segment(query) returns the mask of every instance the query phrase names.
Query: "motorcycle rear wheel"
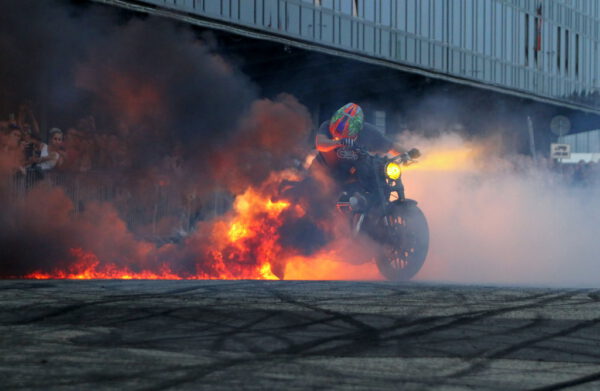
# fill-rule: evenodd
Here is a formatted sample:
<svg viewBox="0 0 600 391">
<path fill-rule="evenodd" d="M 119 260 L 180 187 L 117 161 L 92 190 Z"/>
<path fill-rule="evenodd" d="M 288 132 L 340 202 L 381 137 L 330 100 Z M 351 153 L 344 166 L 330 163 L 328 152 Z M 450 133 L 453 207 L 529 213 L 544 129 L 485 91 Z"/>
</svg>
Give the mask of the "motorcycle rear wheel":
<svg viewBox="0 0 600 391">
<path fill-rule="evenodd" d="M 390 225 L 386 231 L 385 239 L 379 242 L 383 244 L 381 252 L 377 258 L 377 266 L 382 275 L 392 281 L 407 281 L 416 275 L 423 265 L 427 256 L 429 244 L 429 231 L 426 219 L 422 211 L 414 204 L 400 204 L 394 206 L 390 215 L 386 217 Z"/>
</svg>

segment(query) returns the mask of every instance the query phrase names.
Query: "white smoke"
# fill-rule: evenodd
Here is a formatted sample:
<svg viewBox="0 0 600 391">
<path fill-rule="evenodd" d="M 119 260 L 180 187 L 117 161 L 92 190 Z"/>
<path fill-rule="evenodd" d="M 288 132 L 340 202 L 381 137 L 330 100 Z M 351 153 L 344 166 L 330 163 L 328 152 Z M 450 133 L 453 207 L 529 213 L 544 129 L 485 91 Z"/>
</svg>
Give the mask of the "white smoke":
<svg viewBox="0 0 600 391">
<path fill-rule="evenodd" d="M 600 282 L 600 241 L 597 236 L 600 229 L 600 189 L 596 187 L 574 187 L 558 173 L 548 168 L 547 162 L 506 155 L 493 147 L 493 143 L 470 143 L 455 134 L 446 134 L 430 140 L 404 136 L 403 143 L 420 147 L 423 153 L 422 163 L 407 171 L 403 175 L 408 197 L 416 199 L 427 217 L 430 228 L 430 252 L 423 268 L 415 280 L 467 283 L 574 286 L 597 286 Z"/>
</svg>

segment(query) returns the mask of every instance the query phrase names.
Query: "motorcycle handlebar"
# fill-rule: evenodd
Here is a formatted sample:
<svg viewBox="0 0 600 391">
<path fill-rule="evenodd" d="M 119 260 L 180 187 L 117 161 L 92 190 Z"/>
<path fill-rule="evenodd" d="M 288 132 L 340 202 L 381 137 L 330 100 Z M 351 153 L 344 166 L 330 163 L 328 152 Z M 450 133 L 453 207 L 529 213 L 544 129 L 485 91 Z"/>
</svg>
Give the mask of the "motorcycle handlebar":
<svg viewBox="0 0 600 391">
<path fill-rule="evenodd" d="M 391 160 L 394 161 L 400 161 L 401 163 L 405 163 L 409 161 L 410 159 L 410 158 L 407 154 L 403 153 L 393 157 Z"/>
<path fill-rule="evenodd" d="M 410 157 L 411 156 L 406 153 L 403 153 L 396 156 L 391 159 L 393 161 L 399 161 L 404 165 L 408 165 L 413 163 L 416 162 L 415 160 Z"/>
<path fill-rule="evenodd" d="M 416 161 L 411 155 L 412 149 L 411 151 L 400 154 L 391 158 L 386 158 L 390 161 L 398 161 L 404 165 L 409 165 L 415 163 Z M 352 149 L 361 155 L 376 156 L 376 154 L 371 153 L 366 149 L 358 145 L 353 145 Z M 414 156 L 416 157 L 421 156 L 419 152 L 418 156 Z"/>
</svg>

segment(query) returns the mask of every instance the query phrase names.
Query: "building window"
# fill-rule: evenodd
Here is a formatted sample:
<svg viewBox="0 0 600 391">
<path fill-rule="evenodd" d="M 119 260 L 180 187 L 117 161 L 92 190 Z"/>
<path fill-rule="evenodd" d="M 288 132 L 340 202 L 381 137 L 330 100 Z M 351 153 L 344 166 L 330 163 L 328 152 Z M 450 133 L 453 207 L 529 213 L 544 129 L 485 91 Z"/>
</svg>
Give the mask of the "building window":
<svg viewBox="0 0 600 391">
<path fill-rule="evenodd" d="M 565 72 L 568 76 L 569 68 L 569 30 L 565 29 Z"/>
<path fill-rule="evenodd" d="M 557 70 L 560 74 L 561 68 L 561 27 L 558 27 L 557 40 Z"/>
<path fill-rule="evenodd" d="M 598 70 L 596 66 L 595 65 L 597 61 L 599 52 L 598 47 L 598 41 L 594 42 L 594 53 L 592 66 L 592 70 L 593 74 L 592 75 L 593 79 L 594 87 L 598 87 Z"/>
<path fill-rule="evenodd" d="M 355 17 L 359 16 L 358 15 L 358 0 L 352 0 L 352 15 Z"/>
<path fill-rule="evenodd" d="M 534 20 L 535 26 L 535 31 L 534 54 L 534 60 L 536 67 L 538 64 L 538 55 L 541 51 L 542 43 L 542 6 L 543 5 L 539 4 L 536 10 L 536 16 Z"/>
<path fill-rule="evenodd" d="M 525 66 L 529 66 L 529 14 L 526 13 L 525 16 Z"/>
<path fill-rule="evenodd" d="M 575 75 L 577 79 L 579 76 L 579 53 L 580 55 L 579 46 L 579 35 L 577 32 L 575 35 Z"/>
</svg>

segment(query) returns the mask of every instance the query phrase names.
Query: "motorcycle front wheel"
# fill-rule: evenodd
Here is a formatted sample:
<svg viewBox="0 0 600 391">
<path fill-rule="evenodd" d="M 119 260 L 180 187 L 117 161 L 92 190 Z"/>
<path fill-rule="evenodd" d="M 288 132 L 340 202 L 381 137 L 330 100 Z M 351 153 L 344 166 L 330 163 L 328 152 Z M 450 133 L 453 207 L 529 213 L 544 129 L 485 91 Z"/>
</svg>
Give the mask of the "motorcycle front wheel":
<svg viewBox="0 0 600 391">
<path fill-rule="evenodd" d="M 378 269 L 383 276 L 392 281 L 407 281 L 416 275 L 423 265 L 427 256 L 429 244 L 429 231 L 426 219 L 422 211 L 415 204 L 399 204 L 394 206 L 390 214 L 384 217 L 388 221 L 387 226 L 382 218 L 380 224 L 385 227 L 385 234 L 380 237 L 382 248 L 377 260 Z"/>
</svg>

